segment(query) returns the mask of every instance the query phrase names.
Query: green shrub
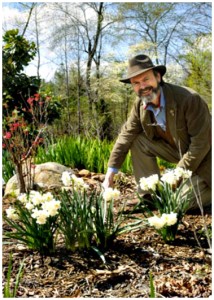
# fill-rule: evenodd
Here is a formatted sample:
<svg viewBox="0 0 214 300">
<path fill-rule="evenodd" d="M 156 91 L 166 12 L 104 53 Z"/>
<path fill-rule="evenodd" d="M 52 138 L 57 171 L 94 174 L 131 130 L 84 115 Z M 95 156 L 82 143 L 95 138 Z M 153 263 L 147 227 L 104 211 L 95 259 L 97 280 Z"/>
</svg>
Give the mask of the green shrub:
<svg viewBox="0 0 214 300">
<path fill-rule="evenodd" d="M 35 164 L 40 164 L 46 162 L 56 162 L 61 164 L 72 168 L 83 169 L 87 169 L 92 172 L 105 173 L 107 169 L 108 160 L 112 149 L 115 142 L 108 142 L 107 140 L 101 141 L 97 139 L 88 139 L 80 136 L 76 137 L 71 137 L 65 136 L 57 141 L 56 143 L 52 142 L 47 143 L 46 147 L 39 147 L 35 159 Z M 6 183 L 13 175 L 14 173 L 14 168 L 12 164 L 6 151 L 3 151 L 3 178 Z M 130 174 L 132 173 L 132 165 L 130 153 L 129 152 L 121 168 L 122 172 Z M 173 168 L 176 164 L 169 163 L 163 160 L 158 158 L 158 165 L 163 169 Z"/>
<path fill-rule="evenodd" d="M 107 169 L 108 160 L 113 147 L 113 143 L 109 143 L 107 140 L 101 141 L 97 139 L 89 139 L 79 136 L 77 137 L 64 137 L 59 140 L 54 144 L 51 143 L 44 148 L 40 147 L 37 154 L 36 159 L 36 163 L 41 163 L 49 161 L 57 162 L 64 165 L 74 168 L 82 169 L 84 168 L 89 170 L 93 172 L 105 173 Z M 130 155 L 128 155 L 121 169 L 125 173 L 131 173 L 131 162 Z"/>
</svg>

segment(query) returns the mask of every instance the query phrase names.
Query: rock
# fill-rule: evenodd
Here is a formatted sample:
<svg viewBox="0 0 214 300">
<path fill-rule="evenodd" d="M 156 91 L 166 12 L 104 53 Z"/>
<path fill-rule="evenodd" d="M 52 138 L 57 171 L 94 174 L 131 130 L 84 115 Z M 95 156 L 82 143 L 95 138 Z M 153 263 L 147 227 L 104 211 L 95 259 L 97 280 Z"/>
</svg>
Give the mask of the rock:
<svg viewBox="0 0 214 300">
<path fill-rule="evenodd" d="M 14 175 L 14 176 L 10 178 L 8 182 L 6 184 L 4 192 L 4 195 L 14 195 L 12 196 L 17 195 L 19 194 L 18 187 L 18 180 L 16 175 Z"/>
<path fill-rule="evenodd" d="M 89 170 L 83 169 L 81 171 L 80 170 L 78 174 L 82 177 L 90 177 L 91 176 L 91 172 Z"/>
<path fill-rule="evenodd" d="M 35 165 L 35 168 L 32 169 L 32 175 L 34 178 L 34 185 L 33 189 L 35 189 L 50 190 L 55 188 L 59 188 L 63 185 L 61 179 L 62 174 L 64 171 L 68 171 L 72 173 L 74 173 L 71 169 L 60 164 L 55 162 L 48 162 L 43 164 Z M 5 190 L 5 196 L 12 194 L 14 195 L 14 194 L 18 195 L 19 193 L 18 183 L 17 176 L 15 175 L 11 178 L 10 178 L 6 185 Z"/>
<path fill-rule="evenodd" d="M 105 178 L 105 175 L 103 174 L 94 174 L 96 173 L 92 174 L 91 178 L 100 182 L 103 182 Z"/>
</svg>

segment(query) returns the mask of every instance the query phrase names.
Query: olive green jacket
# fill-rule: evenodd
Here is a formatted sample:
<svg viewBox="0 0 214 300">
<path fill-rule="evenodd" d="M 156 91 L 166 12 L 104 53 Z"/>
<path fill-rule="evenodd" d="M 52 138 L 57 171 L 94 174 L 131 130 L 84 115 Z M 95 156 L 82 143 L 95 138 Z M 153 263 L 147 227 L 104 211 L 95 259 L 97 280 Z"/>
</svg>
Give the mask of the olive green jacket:
<svg viewBox="0 0 214 300">
<path fill-rule="evenodd" d="M 166 103 L 166 119 L 172 136 L 177 148 L 182 155 L 182 156 L 177 166 L 186 168 L 197 174 L 205 180 L 211 188 L 211 115 L 207 105 L 203 99 L 194 91 L 186 87 L 182 87 L 167 83 L 163 83 L 162 87 Z M 127 122 L 124 124 L 112 151 L 108 164 L 109 167 L 114 167 L 119 169 L 124 161 L 127 154 L 135 138 L 143 131 L 148 139 L 152 140 L 155 134 L 155 130 L 154 126 L 151 126 L 151 112 L 144 109 L 144 105 L 140 99 L 137 99 L 134 104 Z"/>
</svg>

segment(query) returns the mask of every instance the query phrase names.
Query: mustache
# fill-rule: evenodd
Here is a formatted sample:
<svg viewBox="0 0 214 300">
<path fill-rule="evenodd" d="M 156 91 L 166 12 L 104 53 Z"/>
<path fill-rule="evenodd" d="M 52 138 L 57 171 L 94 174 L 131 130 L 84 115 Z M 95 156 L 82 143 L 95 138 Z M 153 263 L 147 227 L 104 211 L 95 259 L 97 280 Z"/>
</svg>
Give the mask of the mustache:
<svg viewBox="0 0 214 300">
<path fill-rule="evenodd" d="M 143 96 L 144 92 L 145 94 L 146 92 L 151 90 L 153 93 L 157 93 L 158 92 L 160 87 L 159 86 L 159 85 L 155 88 L 151 86 L 149 86 L 143 89 L 140 89 L 138 92 L 139 97 Z"/>
</svg>

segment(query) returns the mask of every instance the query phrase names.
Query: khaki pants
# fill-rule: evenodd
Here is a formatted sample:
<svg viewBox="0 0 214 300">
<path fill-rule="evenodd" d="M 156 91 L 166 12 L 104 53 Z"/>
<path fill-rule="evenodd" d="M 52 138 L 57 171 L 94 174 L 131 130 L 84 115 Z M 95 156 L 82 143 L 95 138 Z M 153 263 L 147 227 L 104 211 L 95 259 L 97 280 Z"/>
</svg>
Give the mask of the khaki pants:
<svg viewBox="0 0 214 300">
<path fill-rule="evenodd" d="M 174 148 L 163 140 L 164 139 L 152 140 L 152 141 L 147 139 L 144 133 L 143 133 L 138 135 L 138 137 L 134 141 L 131 148 L 131 154 L 135 179 L 137 184 L 138 184 L 141 177 L 147 177 L 153 174 L 157 174 L 160 175 L 160 171 L 157 162 L 157 157 L 169 162 L 174 163 L 178 163 L 180 159 L 180 155 L 179 151 Z M 192 182 L 194 191 L 193 196 L 190 207 L 190 209 L 194 209 L 198 208 L 198 201 L 201 201 L 203 207 L 207 207 L 211 205 L 211 190 L 203 180 L 202 178 L 195 174 L 193 174 L 192 178 Z"/>
</svg>

